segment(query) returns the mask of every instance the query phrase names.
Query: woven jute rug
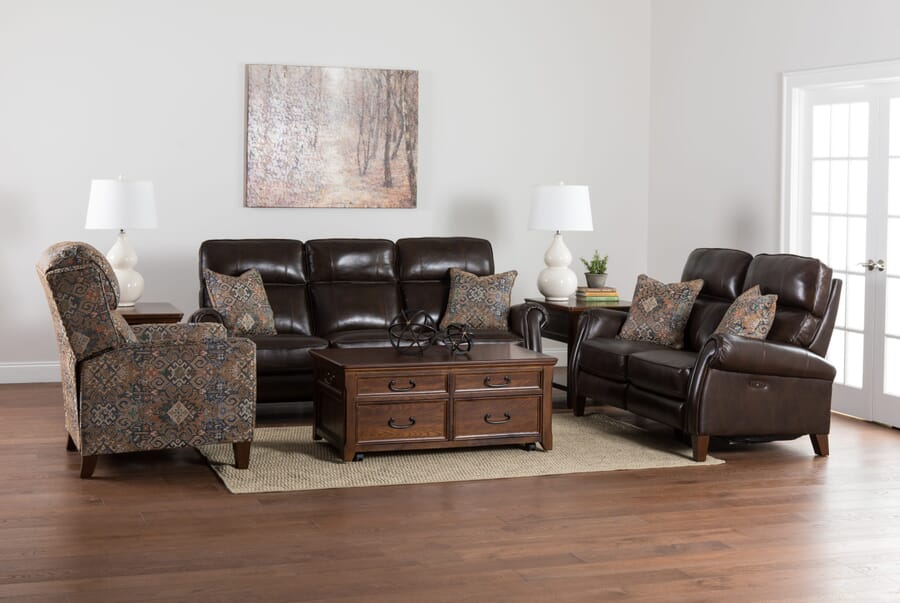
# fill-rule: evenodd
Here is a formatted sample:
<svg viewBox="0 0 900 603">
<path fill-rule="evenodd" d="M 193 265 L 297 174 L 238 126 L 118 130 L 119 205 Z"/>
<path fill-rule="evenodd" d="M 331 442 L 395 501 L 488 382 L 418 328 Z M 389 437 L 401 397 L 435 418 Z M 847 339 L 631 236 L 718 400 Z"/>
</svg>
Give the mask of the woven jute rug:
<svg viewBox="0 0 900 603">
<path fill-rule="evenodd" d="M 254 493 L 477 480 L 616 470 L 716 465 L 725 462 L 709 456 L 705 463 L 695 463 L 691 458 L 690 448 L 671 438 L 651 434 L 598 413 L 577 418 L 570 414 L 555 414 L 553 418 L 553 450 L 526 452 L 519 446 L 500 446 L 469 449 L 367 453 L 363 462 L 343 463 L 335 451 L 323 441 L 312 441 L 311 426 L 259 428 L 255 430 L 249 470 L 234 469 L 232 445 L 215 445 L 199 448 L 231 493 Z"/>
</svg>

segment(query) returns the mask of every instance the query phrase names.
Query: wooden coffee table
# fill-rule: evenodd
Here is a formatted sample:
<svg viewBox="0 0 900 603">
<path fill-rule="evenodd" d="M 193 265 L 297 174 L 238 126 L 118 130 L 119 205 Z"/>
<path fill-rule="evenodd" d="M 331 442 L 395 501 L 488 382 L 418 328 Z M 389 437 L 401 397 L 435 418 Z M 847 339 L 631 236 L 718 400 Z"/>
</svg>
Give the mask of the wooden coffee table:
<svg viewBox="0 0 900 603">
<path fill-rule="evenodd" d="M 443 346 L 433 346 L 420 355 L 401 354 L 391 348 L 331 349 L 310 351 L 314 364 L 315 391 L 314 398 L 314 438 L 326 440 L 338 450 L 344 461 L 361 460 L 365 452 L 464 447 L 509 444 L 523 444 L 532 451 L 538 442 L 546 451 L 552 448 L 551 408 L 552 369 L 557 359 L 518 346 L 506 344 L 476 344 L 468 354 L 452 356 Z"/>
</svg>

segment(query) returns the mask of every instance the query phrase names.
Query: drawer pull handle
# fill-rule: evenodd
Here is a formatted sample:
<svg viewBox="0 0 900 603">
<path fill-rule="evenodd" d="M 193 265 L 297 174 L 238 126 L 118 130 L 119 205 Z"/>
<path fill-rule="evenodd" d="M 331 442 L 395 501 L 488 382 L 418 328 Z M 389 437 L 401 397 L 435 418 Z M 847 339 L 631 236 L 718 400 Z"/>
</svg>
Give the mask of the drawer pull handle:
<svg viewBox="0 0 900 603">
<path fill-rule="evenodd" d="M 395 429 L 407 429 L 415 425 L 416 421 L 411 415 L 408 419 L 409 423 L 404 425 L 397 424 L 392 416 L 387 423 L 389 427 Z"/>
<path fill-rule="evenodd" d="M 410 391 L 416 387 L 416 382 L 409 378 L 407 387 L 399 387 L 396 385 L 396 381 L 392 379 L 388 384 L 388 388 L 392 391 L 397 392 Z"/>
<path fill-rule="evenodd" d="M 494 420 L 491 419 L 492 415 L 489 413 L 484 415 L 484 419 L 485 423 L 493 425 L 498 425 L 506 423 L 511 420 L 511 414 L 504 412 L 504 419 Z"/>
<path fill-rule="evenodd" d="M 491 376 L 484 377 L 484 386 L 492 388 L 500 388 L 509 386 L 511 383 L 511 379 L 509 375 L 505 375 L 503 378 L 503 383 L 492 383 L 491 380 L 492 380 Z"/>
<path fill-rule="evenodd" d="M 323 378 L 323 382 L 329 385 L 333 385 L 336 381 L 336 376 L 331 372 L 326 372 Z"/>
</svg>

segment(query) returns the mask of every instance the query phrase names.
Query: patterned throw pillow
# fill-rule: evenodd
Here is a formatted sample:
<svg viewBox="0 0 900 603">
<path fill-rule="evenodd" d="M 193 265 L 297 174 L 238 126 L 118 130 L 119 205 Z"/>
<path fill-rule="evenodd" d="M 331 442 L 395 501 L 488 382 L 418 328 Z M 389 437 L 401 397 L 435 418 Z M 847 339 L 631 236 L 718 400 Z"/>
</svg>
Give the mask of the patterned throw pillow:
<svg viewBox="0 0 900 603">
<path fill-rule="evenodd" d="M 479 277 L 471 273 L 455 268 L 450 268 L 450 289 L 447 308 L 439 326 L 442 330 L 452 323 L 467 323 L 473 328 L 496 329 L 507 329 L 511 293 L 517 274 L 515 270 L 489 276 Z"/>
<path fill-rule="evenodd" d="M 204 269 L 204 277 L 208 294 L 214 309 L 223 315 L 226 329 L 231 336 L 264 335 L 276 335 L 274 315 L 268 300 L 260 273 L 255 269 L 251 269 L 236 277 L 216 273 L 208 269 Z"/>
<path fill-rule="evenodd" d="M 774 294 L 762 295 L 759 285 L 755 285 L 735 299 L 720 322 L 714 333 L 729 334 L 752 339 L 762 340 L 766 339 L 775 316 L 776 306 L 778 296 Z"/>
<path fill-rule="evenodd" d="M 703 285 L 702 278 L 686 282 L 666 284 L 641 274 L 638 279 L 629 313 L 617 337 L 621 339 L 652 342 L 678 349 L 683 348 L 685 328 L 693 305 Z"/>
</svg>

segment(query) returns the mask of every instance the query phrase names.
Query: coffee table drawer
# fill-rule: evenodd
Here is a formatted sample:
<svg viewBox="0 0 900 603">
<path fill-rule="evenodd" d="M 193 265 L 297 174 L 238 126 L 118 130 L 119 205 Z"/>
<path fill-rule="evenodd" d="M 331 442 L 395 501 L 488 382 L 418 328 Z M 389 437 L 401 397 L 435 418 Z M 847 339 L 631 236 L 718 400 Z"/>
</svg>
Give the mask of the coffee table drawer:
<svg viewBox="0 0 900 603">
<path fill-rule="evenodd" d="M 359 377 L 357 384 L 357 396 L 388 395 L 393 397 L 404 396 L 417 396 L 432 393 L 444 393 L 448 392 L 447 383 L 447 375 L 436 373 L 432 374 L 399 373 L 387 375 Z"/>
<path fill-rule="evenodd" d="M 539 434 L 540 428 L 540 409 L 541 397 L 517 397 L 474 400 L 456 400 L 454 408 L 454 423 L 455 439 L 475 438 L 487 436 Z"/>
<path fill-rule="evenodd" d="M 446 440 L 446 401 L 431 402 L 370 404 L 357 406 L 357 439 L 359 443 L 382 442 L 404 440 Z"/>
<path fill-rule="evenodd" d="M 506 390 L 514 390 L 531 389 L 538 393 L 541 389 L 541 371 L 537 370 L 519 371 L 501 371 L 491 372 L 477 372 L 461 373 L 456 376 L 455 390 L 457 393 L 476 392 L 482 393 L 487 392 L 500 392 Z"/>
</svg>

